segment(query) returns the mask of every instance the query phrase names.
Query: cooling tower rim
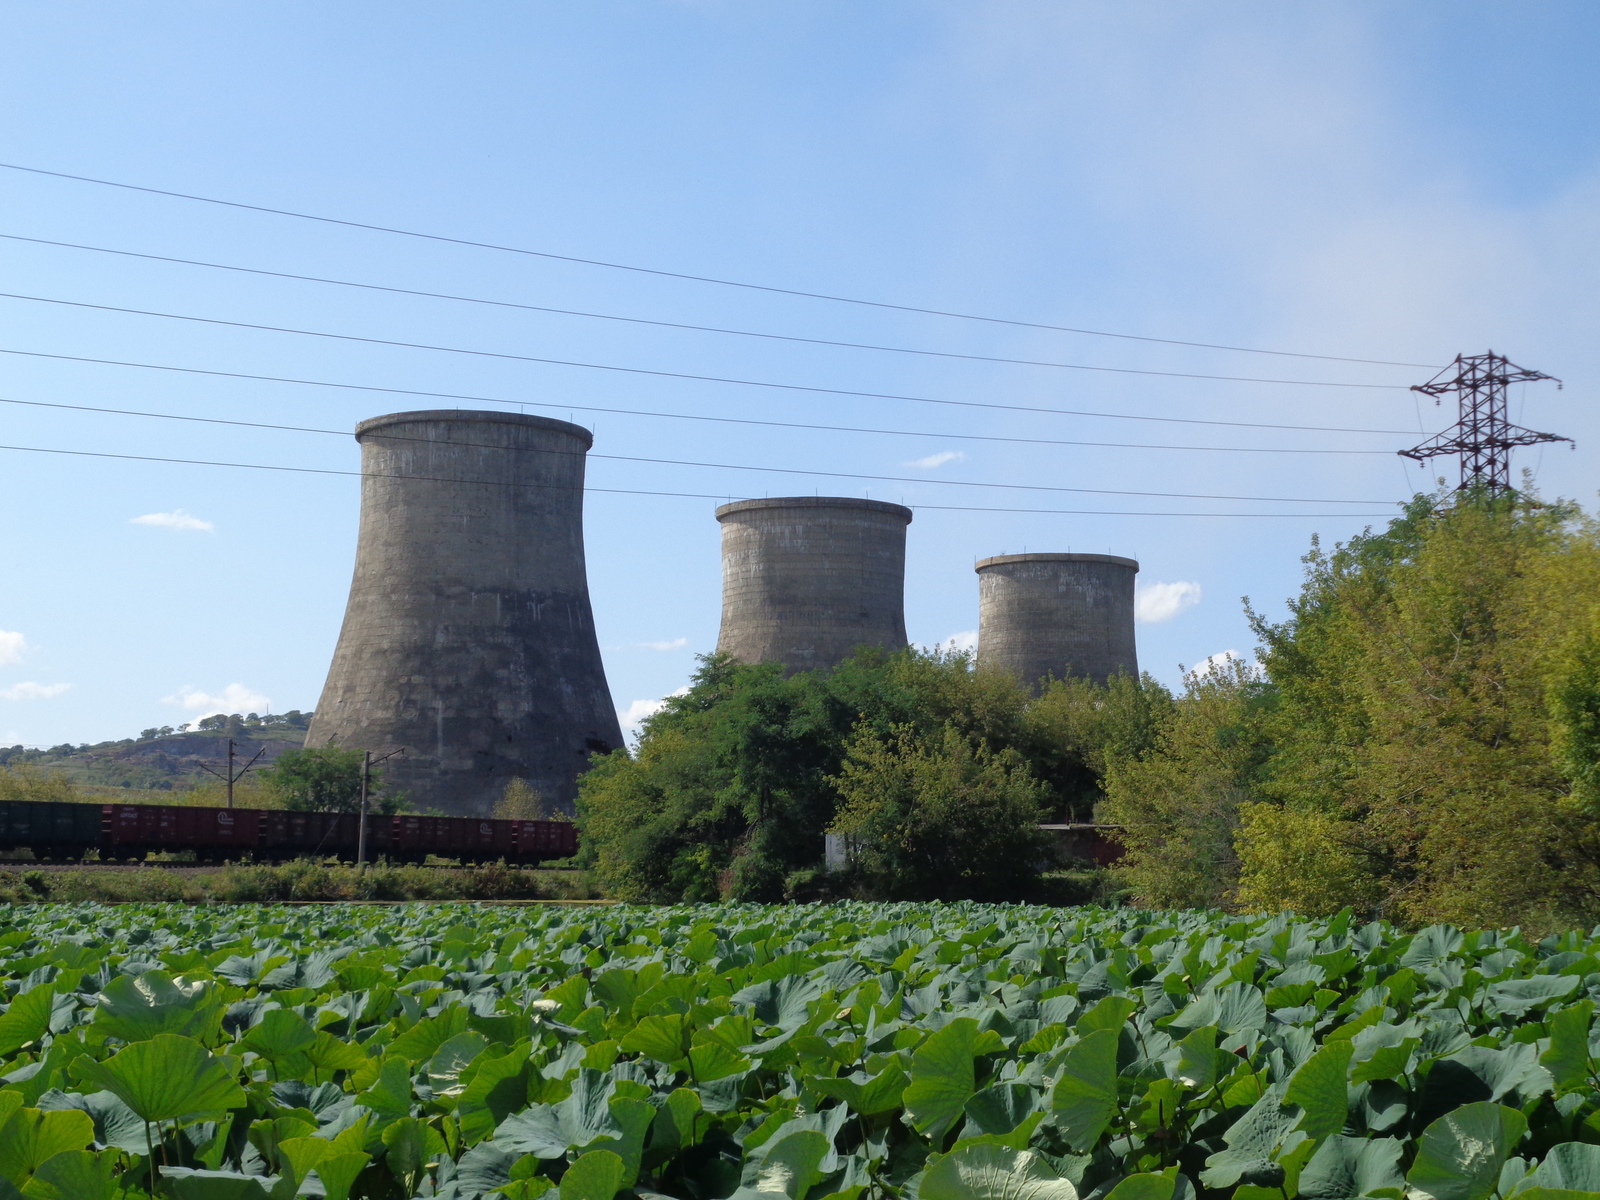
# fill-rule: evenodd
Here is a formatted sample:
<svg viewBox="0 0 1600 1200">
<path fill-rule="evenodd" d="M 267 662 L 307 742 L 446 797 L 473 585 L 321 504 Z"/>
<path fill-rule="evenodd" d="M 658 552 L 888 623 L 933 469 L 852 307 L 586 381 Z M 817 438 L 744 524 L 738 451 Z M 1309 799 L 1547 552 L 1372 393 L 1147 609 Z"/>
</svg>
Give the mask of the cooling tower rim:
<svg viewBox="0 0 1600 1200">
<path fill-rule="evenodd" d="M 720 522 L 731 516 L 748 511 L 771 508 L 838 508 L 864 510 L 894 516 L 909 524 L 913 519 L 912 509 L 901 505 L 863 498 L 802 496 L 798 497 L 750 499 L 722 505 L 715 510 L 716 519 Z"/>
<path fill-rule="evenodd" d="M 994 567 L 1015 564 L 1039 562 L 1066 562 L 1099 563 L 1125 567 L 1136 573 L 1140 570 L 1138 561 L 1129 558 L 1107 554 L 1085 553 L 1057 553 L 1041 552 L 993 556 L 980 560 L 975 565 L 975 571 L 979 573 Z"/>
<path fill-rule="evenodd" d="M 588 429 L 574 423 L 537 415 L 486 410 L 425 410 L 402 412 L 380 415 L 359 422 L 353 434 L 358 441 L 382 428 L 397 424 L 461 422 L 475 422 L 521 426 L 554 433 L 563 433 L 582 441 L 585 451 L 593 445 L 593 433 Z"/>
</svg>

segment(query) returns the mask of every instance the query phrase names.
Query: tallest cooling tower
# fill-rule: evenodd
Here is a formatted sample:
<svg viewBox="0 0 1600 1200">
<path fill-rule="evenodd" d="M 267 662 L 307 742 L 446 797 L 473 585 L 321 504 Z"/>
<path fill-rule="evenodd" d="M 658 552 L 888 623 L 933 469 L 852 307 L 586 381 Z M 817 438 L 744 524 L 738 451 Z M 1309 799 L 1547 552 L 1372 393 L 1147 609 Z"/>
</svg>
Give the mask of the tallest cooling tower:
<svg viewBox="0 0 1600 1200">
<path fill-rule="evenodd" d="M 459 815 L 487 815 L 511 778 L 525 778 L 549 800 L 568 808 L 591 755 L 623 743 L 600 659 L 587 585 L 582 530 L 583 478 L 591 433 L 580 426 L 542 417 L 493 412 L 445 410 L 393 414 L 364 421 L 357 428 L 363 467 L 360 531 L 351 594 L 333 662 L 305 744 L 385 752 L 406 748 L 383 767 L 389 785 L 403 789 L 411 804 Z"/>
</svg>

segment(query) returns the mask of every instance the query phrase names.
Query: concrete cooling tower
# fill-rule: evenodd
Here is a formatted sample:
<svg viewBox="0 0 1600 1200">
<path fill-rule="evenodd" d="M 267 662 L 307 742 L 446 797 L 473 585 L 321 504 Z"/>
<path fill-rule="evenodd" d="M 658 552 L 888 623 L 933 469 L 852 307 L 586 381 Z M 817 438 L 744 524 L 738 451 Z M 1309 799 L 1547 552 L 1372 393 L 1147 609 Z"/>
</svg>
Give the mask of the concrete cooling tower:
<svg viewBox="0 0 1600 1200">
<path fill-rule="evenodd" d="M 980 616 L 977 663 L 1010 671 L 1031 688 L 1038 689 L 1044 677 L 1085 677 L 1102 684 L 1115 673 L 1138 674 L 1134 627 L 1134 577 L 1139 568 L 1135 560 L 1110 555 L 1079 553 L 1035 553 L 991 557 L 978 562 Z"/>
<path fill-rule="evenodd" d="M 906 530 L 913 513 L 903 506 L 861 498 L 799 497 L 737 501 L 715 510 L 722 529 L 723 607 L 718 650 L 748 663 L 779 661 L 792 671 L 833 667 L 861 644 L 899 650 L 907 645 L 904 616 L 904 566 Z"/>
<path fill-rule="evenodd" d="M 382 767 L 388 784 L 403 789 L 412 804 L 461 815 L 487 815 L 511 778 L 525 778 L 549 800 L 569 808 L 591 755 L 623 744 L 601 662 L 587 586 L 582 528 L 584 461 L 593 436 L 581 426 L 542 417 L 494 412 L 445 410 L 390 414 L 358 425 L 364 474 L 357 558 L 348 606 L 328 678 L 305 744 L 386 752 L 406 748 Z"/>
</svg>

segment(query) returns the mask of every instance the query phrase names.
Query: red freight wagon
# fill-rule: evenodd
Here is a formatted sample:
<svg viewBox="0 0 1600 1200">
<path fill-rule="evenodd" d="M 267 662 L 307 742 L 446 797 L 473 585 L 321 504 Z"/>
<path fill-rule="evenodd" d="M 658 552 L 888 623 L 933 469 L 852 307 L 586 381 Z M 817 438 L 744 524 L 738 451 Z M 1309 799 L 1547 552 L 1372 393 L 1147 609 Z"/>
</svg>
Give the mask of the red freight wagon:
<svg viewBox="0 0 1600 1200">
<path fill-rule="evenodd" d="M 515 822 L 515 842 L 518 856 L 538 860 L 571 857 L 578 849 L 577 827 L 573 824 L 566 822 L 520 820 Z"/>
<path fill-rule="evenodd" d="M 458 857 L 465 852 L 464 839 L 460 826 L 465 823 L 457 819 L 410 815 L 400 815 L 393 818 L 390 839 L 391 853 L 396 857 L 419 862 L 430 854 L 446 857 Z"/>
<path fill-rule="evenodd" d="M 353 859 L 357 844 L 357 819 L 354 815 L 317 812 L 262 811 L 261 847 L 279 856 L 334 856 Z"/>
<path fill-rule="evenodd" d="M 478 858 L 493 860 L 504 858 L 514 859 L 517 853 L 516 822 L 509 820 L 484 818 L 480 819 L 466 819 L 459 822 L 467 827 L 466 833 L 471 845 L 471 853 Z"/>
<path fill-rule="evenodd" d="M 256 848 L 260 832 L 260 813 L 255 810 L 156 805 L 107 805 L 102 807 L 102 843 L 113 855 L 139 853 L 150 850 L 195 850 L 203 857 L 237 857 Z"/>
</svg>

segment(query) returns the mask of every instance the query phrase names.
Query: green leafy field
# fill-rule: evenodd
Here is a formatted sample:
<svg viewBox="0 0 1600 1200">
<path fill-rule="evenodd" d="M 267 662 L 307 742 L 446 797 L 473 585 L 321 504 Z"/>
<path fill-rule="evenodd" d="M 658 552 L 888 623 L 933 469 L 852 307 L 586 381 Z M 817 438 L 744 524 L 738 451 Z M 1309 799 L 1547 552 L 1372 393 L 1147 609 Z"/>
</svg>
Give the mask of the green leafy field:
<svg viewBox="0 0 1600 1200">
<path fill-rule="evenodd" d="M 197 1200 L 273 1197 L 648 1199 L 822 1200 L 904 1196 L 927 1200 L 1189 1200 L 1197 1194 L 1252 1200 L 1354 1197 L 1557 1200 L 1600 1195 L 1600 1110 L 1590 991 L 1600 992 L 1600 943 L 1575 933 L 1534 944 L 1513 935 L 1272 918 L 1244 921 L 1198 913 L 852 904 L 834 906 L 541 909 L 441 906 L 212 909 L 154 905 L 9 907 L 0 926 L 8 1006 L 0 1017 L 0 1199 L 106 1200 L 155 1194 Z"/>
</svg>

